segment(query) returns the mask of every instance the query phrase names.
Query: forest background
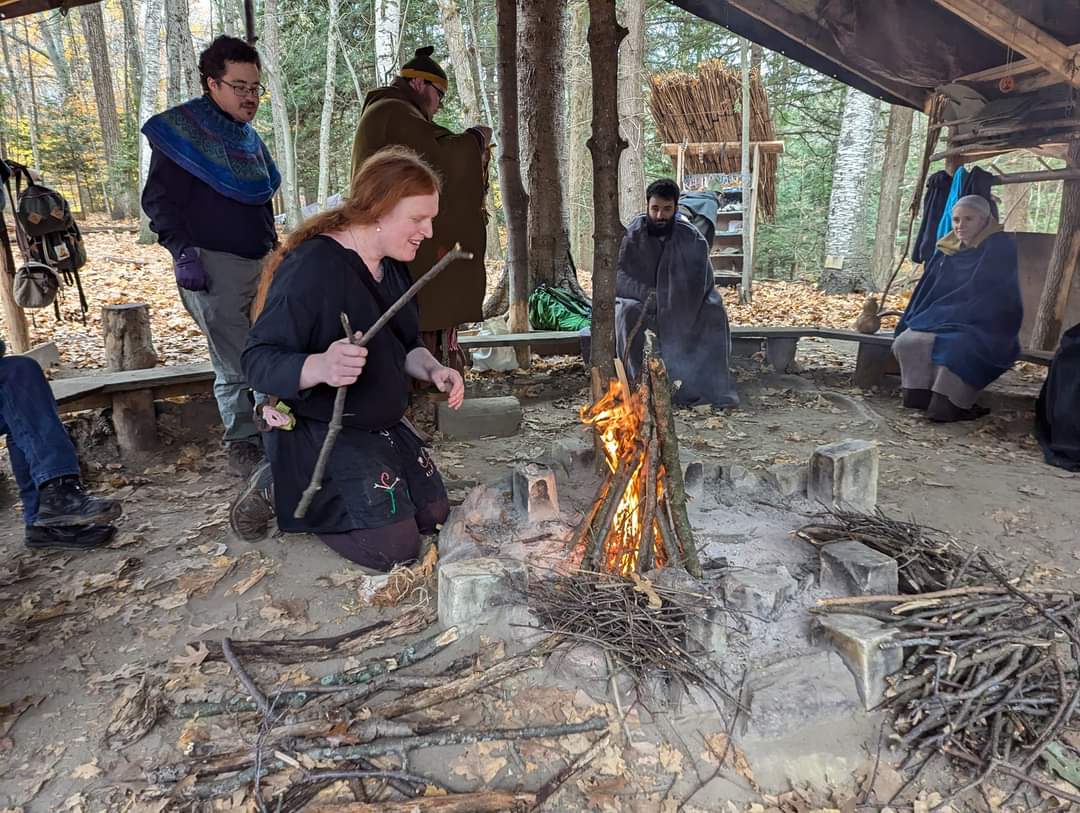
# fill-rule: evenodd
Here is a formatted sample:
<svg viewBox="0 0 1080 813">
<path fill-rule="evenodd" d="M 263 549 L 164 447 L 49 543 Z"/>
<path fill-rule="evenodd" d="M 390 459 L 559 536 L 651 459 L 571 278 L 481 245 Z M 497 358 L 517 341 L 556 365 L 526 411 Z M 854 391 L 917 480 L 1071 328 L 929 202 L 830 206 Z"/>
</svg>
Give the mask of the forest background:
<svg viewBox="0 0 1080 813">
<path fill-rule="evenodd" d="M 218 33 L 244 36 L 241 0 L 107 0 L 101 3 L 0 22 L 0 154 L 41 169 L 47 183 L 60 188 L 80 213 L 103 212 L 116 219 L 139 218 L 138 195 L 149 158 L 138 128 L 152 114 L 198 94 L 197 53 Z M 277 206 L 288 224 L 297 222 L 303 209 L 347 190 L 353 136 L 365 93 L 381 85 L 422 45 L 432 44 L 452 83 L 438 121 L 457 131 L 474 123 L 498 123 L 495 0 L 256 0 L 256 23 L 268 91 L 255 122 L 285 176 Z M 766 88 L 777 136 L 786 144 L 777 169 L 777 216 L 758 227 L 755 278 L 814 281 L 833 291 L 877 289 L 897 261 L 907 232 L 907 214 L 925 137 L 926 119 L 921 113 L 888 106 L 780 55 L 753 45 L 749 57 Z M 531 189 L 534 194 L 558 194 L 564 234 L 586 286 L 592 257 L 592 194 L 590 154 L 591 76 L 587 44 L 588 10 L 586 1 L 519 0 L 521 51 L 535 56 L 538 43 L 525 40 L 542 34 L 544 58 L 556 61 L 546 75 L 561 78 L 553 88 L 534 86 L 536 71 L 519 70 L 520 122 L 526 184 L 536 128 L 530 127 L 528 110 L 538 94 L 556 93 L 559 120 L 554 123 L 559 189 Z M 674 174 L 670 159 L 663 156 L 647 101 L 649 75 L 671 71 L 692 71 L 705 59 L 720 59 L 733 68 L 740 66 L 739 38 L 662 0 L 618 0 L 619 16 L 631 33 L 620 49 L 620 125 L 630 147 L 621 159 L 620 210 L 624 222 L 643 208 L 643 188 L 651 178 Z M 1056 231 L 1062 183 L 1000 186 L 1002 215 L 1011 231 Z M 506 248 L 493 160 L 488 260 L 501 261 Z M 535 5 L 562 8 L 559 30 L 539 32 L 525 21 Z M 1062 163 L 1018 153 L 995 160 L 1000 171 L 1059 167 Z M 847 256 L 844 274 L 821 279 L 825 255 Z M 143 221 L 141 239 L 152 239 Z"/>
</svg>

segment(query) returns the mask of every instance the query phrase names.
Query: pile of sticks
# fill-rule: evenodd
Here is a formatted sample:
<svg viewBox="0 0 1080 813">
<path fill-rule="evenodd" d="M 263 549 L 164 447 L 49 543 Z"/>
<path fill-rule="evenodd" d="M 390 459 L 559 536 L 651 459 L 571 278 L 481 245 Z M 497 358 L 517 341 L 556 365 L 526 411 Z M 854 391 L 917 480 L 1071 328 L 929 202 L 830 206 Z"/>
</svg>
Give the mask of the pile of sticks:
<svg viewBox="0 0 1080 813">
<path fill-rule="evenodd" d="M 224 659 L 244 691 L 215 703 L 182 703 L 171 706 L 172 716 L 182 718 L 227 714 L 238 727 L 222 740 L 199 744 L 188 759 L 149 769 L 147 798 L 174 797 L 191 803 L 225 797 L 247 790 L 260 812 L 290 813 L 301 810 L 324 811 L 493 811 L 530 809 L 570 776 L 564 771 L 536 793 L 493 791 L 459 794 L 446 790 L 450 780 L 421 775 L 409 768 L 409 755 L 421 749 L 490 741 L 564 737 L 607 729 L 608 720 L 601 716 L 574 723 L 511 728 L 469 728 L 461 726 L 453 712 L 433 716 L 432 711 L 447 703 L 469 697 L 521 672 L 541 667 L 557 642 L 550 638 L 528 653 L 504 658 L 478 669 L 475 655 L 460 657 L 439 673 L 421 675 L 410 668 L 448 650 L 458 639 L 456 628 L 436 632 L 389 655 L 381 655 L 357 667 L 333 672 L 307 686 L 290 686 L 265 694 L 240 659 L 293 663 L 305 658 L 354 657 L 433 622 L 431 611 L 416 608 L 400 618 L 334 638 L 280 641 L 231 641 L 227 639 L 211 648 L 208 659 Z M 328 788 L 346 782 L 354 800 L 323 806 L 315 797 Z M 274 792 L 261 784 L 273 776 Z"/>
<path fill-rule="evenodd" d="M 962 769 L 963 784 L 943 792 L 943 806 L 992 780 L 1000 787 L 1012 785 L 1010 798 L 1033 789 L 1048 792 L 1061 799 L 1080 804 L 1080 793 L 1072 793 L 1034 774 L 1044 760 L 1050 768 L 1068 747 L 1060 739 L 1067 727 L 1074 725 L 1080 694 L 1080 594 L 1059 590 L 1022 589 L 997 570 L 987 558 L 980 555 L 977 568 L 991 577 L 993 584 L 953 588 L 915 596 L 874 596 L 825 600 L 819 611 L 865 614 L 895 627 L 898 633 L 882 647 L 909 649 L 902 670 L 891 678 L 883 705 L 892 712 L 895 741 L 908 752 L 901 769 L 915 769 L 894 800 L 937 758 L 946 758 Z M 1072 752 L 1066 761 L 1078 761 Z"/>
<path fill-rule="evenodd" d="M 603 398 L 586 409 L 584 415 L 585 421 L 597 425 L 621 398 L 624 414 L 629 416 L 625 429 L 635 435 L 617 459 L 607 458 L 607 472 L 587 514 L 577 530 L 573 545 L 585 544 L 582 569 L 627 574 L 645 572 L 659 566 L 680 567 L 699 579 L 702 573 L 687 512 L 685 486 L 680 462 L 669 378 L 663 360 L 650 350 L 637 392 L 632 391 L 621 362 L 616 362 L 620 383 L 618 394 Z M 628 488 L 634 488 L 642 496 L 635 511 L 619 514 L 618 509 Z M 622 550 L 626 539 L 633 539 L 637 549 Z"/>
<path fill-rule="evenodd" d="M 974 552 L 965 552 L 954 538 L 944 532 L 915 523 L 892 519 L 879 510 L 874 514 L 828 509 L 816 515 L 814 522 L 803 526 L 796 532 L 798 537 L 818 547 L 837 542 L 854 540 L 897 560 L 900 592 L 912 594 L 949 589 L 960 585 L 985 583 L 989 575 Z"/>
<path fill-rule="evenodd" d="M 700 64 L 695 74 L 677 71 L 651 76 L 650 107 L 662 141 L 668 143 L 741 142 L 741 68 L 730 69 L 720 60 L 710 60 Z M 750 141 L 772 141 L 776 139 L 765 89 L 757 70 L 750 73 Z M 735 173 L 739 171 L 740 153 L 737 149 L 728 154 L 696 155 L 691 149 L 686 156 L 686 170 L 691 173 Z M 777 155 L 767 154 L 762 156 L 758 191 L 760 196 L 759 210 L 763 216 L 772 217 L 776 207 L 776 177 Z"/>
<path fill-rule="evenodd" d="M 602 649 L 613 668 L 625 670 L 641 691 L 648 679 L 660 677 L 687 686 L 701 687 L 711 694 L 736 702 L 730 693 L 718 682 L 716 666 L 701 666 L 700 645 L 688 635 L 688 612 L 698 611 L 713 600 L 710 596 L 657 585 L 635 576 L 628 579 L 617 575 L 578 571 L 545 579 L 531 580 L 528 590 L 530 606 L 545 629 L 570 646 L 590 644 Z"/>
</svg>

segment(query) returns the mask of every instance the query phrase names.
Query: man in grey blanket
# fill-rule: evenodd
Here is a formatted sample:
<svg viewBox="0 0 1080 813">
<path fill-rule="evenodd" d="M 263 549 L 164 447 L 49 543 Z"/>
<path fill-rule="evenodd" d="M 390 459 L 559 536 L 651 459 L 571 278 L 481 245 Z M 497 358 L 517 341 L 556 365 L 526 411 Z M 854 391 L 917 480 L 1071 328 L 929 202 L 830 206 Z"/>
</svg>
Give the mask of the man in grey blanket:
<svg viewBox="0 0 1080 813">
<path fill-rule="evenodd" d="M 626 365 L 629 377 L 636 379 L 642 364 L 645 329 L 653 330 L 658 340 L 658 349 L 677 388 L 672 397 L 680 405 L 712 404 L 717 407 L 736 406 L 738 398 L 729 368 L 730 334 L 726 311 L 714 283 L 707 242 L 694 226 L 676 215 L 680 188 L 670 179 L 660 179 L 650 184 L 646 192 L 647 212 L 636 217 L 628 226 L 619 250 L 616 287 L 616 325 L 617 353 Z"/>
</svg>

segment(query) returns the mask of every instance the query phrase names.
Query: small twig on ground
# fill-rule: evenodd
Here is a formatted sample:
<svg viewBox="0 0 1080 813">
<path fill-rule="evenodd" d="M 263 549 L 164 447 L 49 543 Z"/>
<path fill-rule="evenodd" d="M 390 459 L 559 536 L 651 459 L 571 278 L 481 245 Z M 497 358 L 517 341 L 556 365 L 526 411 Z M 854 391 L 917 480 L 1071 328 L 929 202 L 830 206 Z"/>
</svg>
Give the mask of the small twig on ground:
<svg viewBox="0 0 1080 813">
<path fill-rule="evenodd" d="M 265 716 L 270 716 L 270 706 L 266 696 L 261 691 L 240 663 L 232 648 L 232 641 L 225 637 L 222 641 L 222 650 L 224 657 L 242 685 L 248 693 L 258 710 Z"/>
<path fill-rule="evenodd" d="M 531 813 L 540 810 L 546 802 L 558 792 L 566 782 L 598 756 L 608 744 L 610 740 L 610 732 L 605 732 L 584 752 L 572 760 L 536 792 L 535 801 L 529 809 Z"/>
</svg>

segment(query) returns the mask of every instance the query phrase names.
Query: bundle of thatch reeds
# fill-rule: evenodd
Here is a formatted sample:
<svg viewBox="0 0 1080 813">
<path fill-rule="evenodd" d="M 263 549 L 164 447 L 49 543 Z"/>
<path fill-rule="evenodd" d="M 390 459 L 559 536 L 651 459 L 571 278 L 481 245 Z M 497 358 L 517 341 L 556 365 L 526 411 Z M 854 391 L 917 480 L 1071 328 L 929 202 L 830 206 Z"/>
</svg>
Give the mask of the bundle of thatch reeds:
<svg viewBox="0 0 1080 813">
<path fill-rule="evenodd" d="M 741 135 L 741 70 L 727 68 L 721 60 L 703 62 L 695 75 L 677 71 L 651 77 L 650 107 L 661 139 L 664 143 L 739 142 Z M 775 141 L 775 133 L 764 88 L 757 70 L 750 73 L 750 137 L 752 141 Z M 694 174 L 739 172 L 740 151 L 736 149 L 729 154 L 699 156 L 688 150 L 685 160 L 685 172 Z M 758 211 L 760 216 L 771 217 L 775 211 L 776 201 L 775 179 L 777 155 L 761 155 Z"/>
</svg>

